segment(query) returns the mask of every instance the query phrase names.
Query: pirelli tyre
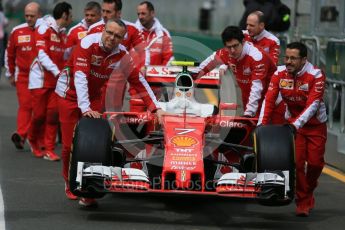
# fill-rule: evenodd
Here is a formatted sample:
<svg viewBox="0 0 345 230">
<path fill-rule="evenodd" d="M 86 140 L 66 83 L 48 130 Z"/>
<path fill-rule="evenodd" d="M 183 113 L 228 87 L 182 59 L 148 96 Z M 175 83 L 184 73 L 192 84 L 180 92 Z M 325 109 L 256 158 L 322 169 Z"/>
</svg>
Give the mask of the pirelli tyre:
<svg viewBox="0 0 345 230">
<path fill-rule="evenodd" d="M 78 185 L 76 181 L 77 171 L 77 167 L 78 161 L 82 162 L 95 163 L 99 163 L 106 166 L 110 166 L 112 161 L 111 157 L 112 137 L 112 132 L 108 121 L 104 119 L 82 118 L 78 123 L 75 129 L 73 140 L 73 145 L 71 155 L 69 174 L 69 181 L 71 192 L 75 195 L 82 197 L 89 198 L 101 198 L 106 194 L 94 188 L 103 188 L 102 182 L 93 181 L 89 183 L 83 184 L 82 191 L 76 189 Z"/>
<path fill-rule="evenodd" d="M 284 191 L 284 187 L 280 186 L 263 186 L 258 198 L 260 205 L 277 206 L 289 204 L 294 199 L 295 183 L 295 157 L 294 134 L 290 126 L 282 125 L 268 125 L 266 126 L 260 126 L 255 129 L 253 137 L 254 150 L 256 154 L 256 170 L 258 173 L 267 172 L 273 172 L 280 173 L 285 170 L 289 170 L 289 185 L 290 189 L 285 196 Z"/>
</svg>

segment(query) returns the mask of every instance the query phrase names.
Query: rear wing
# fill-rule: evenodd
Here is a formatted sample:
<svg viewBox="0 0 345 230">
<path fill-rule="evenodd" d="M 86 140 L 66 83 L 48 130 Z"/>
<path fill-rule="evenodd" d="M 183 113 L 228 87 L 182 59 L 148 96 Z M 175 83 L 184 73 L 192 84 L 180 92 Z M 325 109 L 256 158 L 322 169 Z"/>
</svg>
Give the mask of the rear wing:
<svg viewBox="0 0 345 230">
<path fill-rule="evenodd" d="M 164 86 L 169 85 L 173 86 L 174 85 L 177 74 L 183 72 L 183 66 L 148 66 L 146 70 L 146 79 L 149 84 L 152 85 Z M 220 69 L 216 68 L 200 78 L 194 82 L 195 87 L 200 88 L 219 88 L 220 86 L 219 70 Z M 191 74 L 197 71 L 197 67 L 189 66 L 187 71 Z"/>
</svg>

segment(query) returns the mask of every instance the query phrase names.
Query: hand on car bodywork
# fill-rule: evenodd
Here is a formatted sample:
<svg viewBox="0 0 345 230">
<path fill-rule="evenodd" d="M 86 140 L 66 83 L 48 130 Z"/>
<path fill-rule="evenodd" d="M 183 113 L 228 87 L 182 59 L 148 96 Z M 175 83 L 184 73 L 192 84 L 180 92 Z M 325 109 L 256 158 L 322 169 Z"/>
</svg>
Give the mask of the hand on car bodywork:
<svg viewBox="0 0 345 230">
<path fill-rule="evenodd" d="M 156 112 L 159 124 L 163 124 L 163 116 L 168 115 L 174 115 L 174 113 L 169 112 L 165 111 L 162 109 L 157 109 L 157 110 Z"/>
<path fill-rule="evenodd" d="M 83 116 L 94 118 L 100 118 L 102 114 L 97 111 L 90 110 L 88 111 L 84 113 L 83 112 Z"/>
<path fill-rule="evenodd" d="M 167 114 L 167 112 L 165 112 L 165 111 L 161 109 L 157 109 L 157 111 L 156 112 L 159 124 L 162 124 L 163 122 L 163 116 Z"/>
<path fill-rule="evenodd" d="M 219 76 L 222 77 L 225 75 L 227 70 L 225 69 L 219 69 Z"/>
<path fill-rule="evenodd" d="M 140 68 L 140 72 L 143 76 L 147 76 L 146 75 L 147 66 L 143 66 Z"/>
</svg>

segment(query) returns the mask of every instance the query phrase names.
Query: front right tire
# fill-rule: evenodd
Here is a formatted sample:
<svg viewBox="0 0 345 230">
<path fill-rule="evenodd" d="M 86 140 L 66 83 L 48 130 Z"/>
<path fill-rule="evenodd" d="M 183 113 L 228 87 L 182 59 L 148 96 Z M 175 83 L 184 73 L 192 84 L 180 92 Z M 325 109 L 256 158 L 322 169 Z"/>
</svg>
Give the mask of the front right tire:
<svg viewBox="0 0 345 230">
<path fill-rule="evenodd" d="M 285 197 L 274 196 L 267 199 L 263 197 L 259 198 L 259 202 L 264 205 L 275 206 L 285 205 L 290 203 L 294 199 L 295 185 L 295 154 L 294 135 L 289 127 L 285 125 L 269 125 L 265 126 L 260 126 L 255 129 L 254 134 L 254 150 L 256 154 L 256 170 L 258 173 L 269 172 L 277 172 L 287 170 L 289 171 L 289 183 L 290 191 L 287 192 L 287 198 Z"/>
</svg>

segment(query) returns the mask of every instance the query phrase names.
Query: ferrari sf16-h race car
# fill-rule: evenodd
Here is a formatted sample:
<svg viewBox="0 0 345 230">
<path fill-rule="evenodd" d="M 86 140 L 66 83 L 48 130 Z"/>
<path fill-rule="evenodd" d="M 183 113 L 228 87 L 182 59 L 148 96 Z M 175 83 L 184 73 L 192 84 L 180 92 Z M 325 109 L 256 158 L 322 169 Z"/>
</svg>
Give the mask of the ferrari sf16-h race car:
<svg viewBox="0 0 345 230">
<path fill-rule="evenodd" d="M 194 82 L 192 74 L 195 70 L 194 63 L 186 62 L 175 62 L 173 66 L 148 66 L 146 79 L 155 90 L 159 105 L 167 113 L 159 124 L 155 115 L 147 111 L 141 99 L 132 99 L 119 110 L 115 111 L 111 108 L 106 109 L 110 112 L 105 112 L 102 119 L 82 118 L 76 126 L 70 164 L 69 178 L 71 192 L 79 197 L 100 198 L 111 192 L 196 194 L 257 199 L 262 205 L 287 205 L 293 200 L 295 183 L 294 148 L 293 134 L 288 126 L 269 125 L 256 127 L 257 119 L 238 116 L 238 106 L 229 95 L 230 77 L 220 77 L 217 68 Z"/>
</svg>

